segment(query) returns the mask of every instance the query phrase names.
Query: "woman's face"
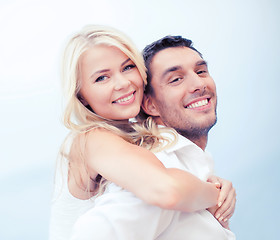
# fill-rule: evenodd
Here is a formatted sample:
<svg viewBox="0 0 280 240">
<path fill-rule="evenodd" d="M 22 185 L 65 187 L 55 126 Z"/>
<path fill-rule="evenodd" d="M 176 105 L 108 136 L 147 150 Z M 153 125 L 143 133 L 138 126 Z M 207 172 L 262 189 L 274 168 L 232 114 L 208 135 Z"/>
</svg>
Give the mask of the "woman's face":
<svg viewBox="0 0 280 240">
<path fill-rule="evenodd" d="M 134 117 L 139 113 L 143 95 L 143 80 L 134 62 L 121 51 L 117 48 L 112 46 L 97 45 L 88 49 L 80 58 L 80 77 L 81 85 L 80 94 L 83 99 L 82 101 L 84 105 L 89 105 L 93 110 L 98 115 L 108 119 L 119 120 L 125 120 Z"/>
</svg>

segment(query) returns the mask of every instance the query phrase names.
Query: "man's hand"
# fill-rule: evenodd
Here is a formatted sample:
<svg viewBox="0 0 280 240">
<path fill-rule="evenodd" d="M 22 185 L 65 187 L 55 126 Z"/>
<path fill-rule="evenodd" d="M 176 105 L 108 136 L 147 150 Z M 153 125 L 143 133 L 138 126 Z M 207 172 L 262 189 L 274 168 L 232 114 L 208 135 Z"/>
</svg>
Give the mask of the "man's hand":
<svg viewBox="0 0 280 240">
<path fill-rule="evenodd" d="M 212 176 L 206 181 L 217 184 L 216 185 L 216 187 L 220 189 L 220 193 L 217 206 L 212 207 L 207 209 L 212 215 L 216 217 L 223 227 L 229 229 L 229 225 L 228 222 L 229 218 L 233 215 L 235 209 L 236 199 L 236 193 L 234 188 L 233 187 L 231 182 L 216 176 Z"/>
</svg>

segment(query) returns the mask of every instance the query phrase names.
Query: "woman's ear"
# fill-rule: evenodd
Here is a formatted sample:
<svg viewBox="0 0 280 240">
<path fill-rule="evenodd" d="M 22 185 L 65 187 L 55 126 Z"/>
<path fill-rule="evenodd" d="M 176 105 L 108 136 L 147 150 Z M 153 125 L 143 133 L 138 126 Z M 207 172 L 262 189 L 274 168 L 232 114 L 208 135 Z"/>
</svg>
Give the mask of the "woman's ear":
<svg viewBox="0 0 280 240">
<path fill-rule="evenodd" d="M 159 113 L 156 106 L 153 101 L 152 97 L 149 95 L 144 95 L 143 98 L 142 104 L 142 108 L 146 114 L 157 117 L 158 115 L 159 117 Z"/>
</svg>

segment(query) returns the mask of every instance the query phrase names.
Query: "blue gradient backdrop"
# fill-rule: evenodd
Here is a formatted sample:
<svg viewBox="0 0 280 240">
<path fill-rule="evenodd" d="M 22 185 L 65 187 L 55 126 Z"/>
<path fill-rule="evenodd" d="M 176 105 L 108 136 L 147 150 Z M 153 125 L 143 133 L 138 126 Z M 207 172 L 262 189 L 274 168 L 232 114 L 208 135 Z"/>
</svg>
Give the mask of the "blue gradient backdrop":
<svg viewBox="0 0 280 240">
<path fill-rule="evenodd" d="M 210 71 L 217 84 L 218 96 L 218 123 L 210 132 L 208 148 L 215 158 L 217 175 L 231 180 L 236 188 L 238 201 L 235 214 L 231 220 L 231 227 L 239 240 L 256 239 L 278 240 L 279 214 L 280 129 L 279 124 L 280 110 L 277 102 L 280 86 L 279 70 L 280 40 L 280 6 L 279 1 L 267 0 L 230 1 L 226 0 L 182 1 L 178 0 L 106 1 L 83 0 L 75 1 L 25 1 L 1 0 L 0 5 L 0 67 L 0 107 L 1 111 L 0 126 L 1 165 L 0 174 L 1 197 L 0 202 L 0 239 L 14 240 L 19 239 L 47 239 L 54 166 L 59 146 L 67 132 L 61 123 L 62 109 L 59 77 L 60 57 L 67 37 L 73 32 L 90 23 L 106 24 L 118 28 L 128 34 L 141 50 L 149 42 L 168 34 L 182 35 L 193 40 L 196 48 L 200 50 L 209 64 Z"/>
</svg>

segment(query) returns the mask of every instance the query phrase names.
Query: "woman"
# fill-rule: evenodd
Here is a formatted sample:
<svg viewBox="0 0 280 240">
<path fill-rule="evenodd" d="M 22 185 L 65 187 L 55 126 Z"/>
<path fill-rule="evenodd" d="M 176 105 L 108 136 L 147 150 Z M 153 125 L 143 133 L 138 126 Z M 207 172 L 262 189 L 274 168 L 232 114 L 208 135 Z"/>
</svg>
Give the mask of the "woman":
<svg viewBox="0 0 280 240">
<path fill-rule="evenodd" d="M 230 198 L 226 198 L 227 190 L 220 195 L 215 184 L 204 182 L 184 171 L 177 169 L 166 169 L 162 164 L 149 150 L 156 151 L 171 144 L 167 139 L 163 139 L 160 135 L 161 130 L 154 126 L 150 120 L 142 124 L 129 122 L 129 119 L 133 118 L 139 113 L 142 99 L 146 75 L 142 57 L 131 42 L 121 33 L 114 29 L 98 26 L 88 26 L 72 37 L 66 48 L 63 61 L 63 76 L 66 105 L 64 117 L 64 124 L 72 131 L 63 145 L 61 153 L 64 159 L 61 163 L 62 167 L 62 175 L 58 171 L 55 197 L 52 208 L 51 233 L 51 239 L 68 239 L 73 224 L 77 217 L 93 206 L 95 196 L 102 193 L 108 180 L 132 192 L 138 197 L 148 203 L 164 208 L 190 212 L 215 206 L 218 198 L 219 206 L 225 201 L 229 202 Z M 227 219 L 232 213 L 228 203 L 226 209 L 220 209 Z"/>
</svg>

